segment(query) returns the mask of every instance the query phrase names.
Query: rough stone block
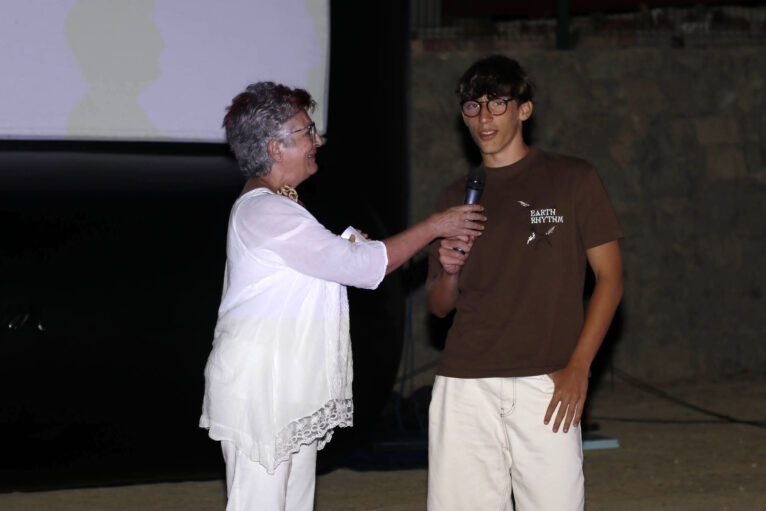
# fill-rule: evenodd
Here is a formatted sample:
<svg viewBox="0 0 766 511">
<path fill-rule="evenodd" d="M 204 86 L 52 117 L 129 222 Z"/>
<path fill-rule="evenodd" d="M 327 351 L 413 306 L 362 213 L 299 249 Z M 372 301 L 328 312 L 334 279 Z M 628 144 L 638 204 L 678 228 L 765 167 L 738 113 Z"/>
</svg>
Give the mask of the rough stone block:
<svg viewBox="0 0 766 511">
<path fill-rule="evenodd" d="M 716 116 L 697 119 L 694 122 L 699 143 L 703 146 L 722 144 L 738 144 L 741 140 L 738 120 L 731 117 Z"/>
<path fill-rule="evenodd" d="M 707 175 L 710 179 L 718 181 L 745 179 L 748 174 L 743 151 L 741 147 L 733 145 L 720 145 L 718 146 L 708 147 L 706 151 L 707 155 Z"/>
</svg>

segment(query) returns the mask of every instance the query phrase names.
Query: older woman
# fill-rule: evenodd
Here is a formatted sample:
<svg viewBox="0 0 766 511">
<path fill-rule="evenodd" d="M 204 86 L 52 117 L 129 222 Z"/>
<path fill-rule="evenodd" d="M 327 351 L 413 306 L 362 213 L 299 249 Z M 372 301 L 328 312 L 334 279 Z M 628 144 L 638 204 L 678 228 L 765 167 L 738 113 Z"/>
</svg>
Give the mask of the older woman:
<svg viewBox="0 0 766 511">
<path fill-rule="evenodd" d="M 345 239 L 326 230 L 298 201 L 295 187 L 317 171 L 316 152 L 323 142 L 308 114 L 316 106 L 307 91 L 267 82 L 255 83 L 234 98 L 223 121 L 227 139 L 247 182 L 230 215 L 224 288 L 212 349 L 205 369 L 206 385 L 200 426 L 209 429 L 210 438 L 221 441 L 226 467 L 228 498 L 227 510 L 313 510 L 316 454 L 330 439 L 334 428 L 352 425 L 352 371 L 346 286 L 375 289 L 384 277 L 436 237 L 479 236 L 485 219 L 478 205 L 459 206 L 437 214 L 386 240 Z"/>
</svg>

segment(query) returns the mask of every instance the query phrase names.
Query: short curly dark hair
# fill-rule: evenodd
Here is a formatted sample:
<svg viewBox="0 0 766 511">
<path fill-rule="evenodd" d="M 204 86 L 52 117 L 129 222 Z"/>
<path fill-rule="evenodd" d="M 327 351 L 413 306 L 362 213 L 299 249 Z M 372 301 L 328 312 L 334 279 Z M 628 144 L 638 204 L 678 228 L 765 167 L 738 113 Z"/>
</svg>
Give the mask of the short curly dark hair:
<svg viewBox="0 0 766 511">
<path fill-rule="evenodd" d="M 477 99 L 485 95 L 489 98 L 507 96 L 521 104 L 533 99 L 535 87 L 525 71 L 516 60 L 507 57 L 503 55 L 495 54 L 486 57 L 474 63 L 460 78 L 456 91 L 461 103 L 470 100 Z"/>
<path fill-rule="evenodd" d="M 313 111 L 316 104 L 307 91 L 299 88 L 292 88 L 268 81 L 251 84 L 241 93 L 234 97 L 223 120 L 227 141 L 238 162 L 241 171 L 246 178 L 265 176 L 269 173 L 274 162 L 268 152 L 267 145 L 270 140 L 286 140 L 282 125 L 288 120 L 302 110 Z"/>
</svg>

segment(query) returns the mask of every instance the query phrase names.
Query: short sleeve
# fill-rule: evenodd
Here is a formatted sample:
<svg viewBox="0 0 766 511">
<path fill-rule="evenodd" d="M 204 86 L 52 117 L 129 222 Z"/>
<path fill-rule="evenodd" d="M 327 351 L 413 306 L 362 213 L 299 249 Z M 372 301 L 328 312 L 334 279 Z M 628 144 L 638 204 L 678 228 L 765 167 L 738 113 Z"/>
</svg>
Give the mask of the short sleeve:
<svg viewBox="0 0 766 511">
<path fill-rule="evenodd" d="M 624 237 L 612 204 L 609 199 L 606 191 L 595 169 L 589 166 L 580 178 L 575 189 L 576 216 L 579 234 L 586 250 L 614 240 L 620 239 Z"/>
<path fill-rule="evenodd" d="M 387 263 L 387 252 L 384 244 L 379 241 L 352 243 L 331 232 L 322 225 L 302 206 L 283 197 L 272 194 L 262 194 L 253 196 L 242 196 L 233 216 L 233 227 L 236 235 L 249 253 L 263 263 L 287 266 L 293 270 L 309 276 L 350 286 L 371 289 L 376 288 L 385 275 Z"/>
</svg>

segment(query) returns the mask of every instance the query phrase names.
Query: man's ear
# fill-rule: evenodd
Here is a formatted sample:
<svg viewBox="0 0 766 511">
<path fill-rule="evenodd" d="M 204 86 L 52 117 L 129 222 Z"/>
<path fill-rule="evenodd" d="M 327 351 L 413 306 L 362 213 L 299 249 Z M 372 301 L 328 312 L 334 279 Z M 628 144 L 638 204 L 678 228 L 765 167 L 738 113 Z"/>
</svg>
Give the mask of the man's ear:
<svg viewBox="0 0 766 511">
<path fill-rule="evenodd" d="M 267 143 L 267 149 L 268 153 L 274 162 L 280 162 L 282 159 L 282 145 L 280 141 L 273 139 Z"/>
<path fill-rule="evenodd" d="M 519 117 L 522 121 L 526 121 L 531 117 L 533 110 L 533 104 L 531 100 L 524 103 L 519 106 Z"/>
</svg>

